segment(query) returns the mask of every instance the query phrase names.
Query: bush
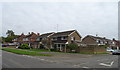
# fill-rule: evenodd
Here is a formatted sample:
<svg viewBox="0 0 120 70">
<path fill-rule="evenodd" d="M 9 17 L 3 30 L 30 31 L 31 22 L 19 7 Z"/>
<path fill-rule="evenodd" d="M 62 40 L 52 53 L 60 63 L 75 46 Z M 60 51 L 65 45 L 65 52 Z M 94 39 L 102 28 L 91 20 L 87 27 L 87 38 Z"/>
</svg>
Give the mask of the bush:
<svg viewBox="0 0 120 70">
<path fill-rule="evenodd" d="M 76 50 L 78 47 L 78 45 L 74 43 L 70 43 L 72 44 L 68 44 L 67 46 L 70 50 L 70 52 L 76 52 Z"/>
<path fill-rule="evenodd" d="M 98 45 L 101 47 L 107 48 L 109 46 L 107 45 Z"/>
<path fill-rule="evenodd" d="M 21 44 L 19 48 L 22 49 L 30 49 L 30 47 L 28 47 L 28 44 L 22 44 L 22 46 Z"/>
</svg>

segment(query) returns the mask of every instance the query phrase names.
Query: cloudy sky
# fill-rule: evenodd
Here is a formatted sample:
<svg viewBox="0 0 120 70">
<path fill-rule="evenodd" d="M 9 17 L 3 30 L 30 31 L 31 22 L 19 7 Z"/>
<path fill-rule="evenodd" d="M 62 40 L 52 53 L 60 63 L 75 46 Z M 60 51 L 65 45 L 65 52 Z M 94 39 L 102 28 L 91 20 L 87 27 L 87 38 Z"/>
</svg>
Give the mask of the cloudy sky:
<svg viewBox="0 0 120 70">
<path fill-rule="evenodd" d="M 8 29 L 12 30 L 17 34 L 25 33 L 26 34 L 29 32 L 34 32 L 42 34 L 43 33 L 52 32 L 63 31 L 76 29 L 82 37 L 86 36 L 87 35 L 94 35 L 94 37 L 97 33 L 99 37 L 100 36 L 105 37 L 110 39 L 115 38 L 117 39 L 118 37 L 118 3 L 116 2 L 83 2 L 85 3 L 77 2 L 43 2 L 33 3 L 35 2 L 29 3 L 31 2 L 23 3 L 16 3 L 18 2 L 12 3 L 13 2 L 9 3 L 3 3 L 1 8 L 1 4 L 0 6 L 0 10 L 2 7 L 2 17 L 1 16 L 2 20 L 2 36 L 5 36 L 5 34 Z M 58 24 L 58 28 L 57 30 L 57 26 Z"/>
</svg>

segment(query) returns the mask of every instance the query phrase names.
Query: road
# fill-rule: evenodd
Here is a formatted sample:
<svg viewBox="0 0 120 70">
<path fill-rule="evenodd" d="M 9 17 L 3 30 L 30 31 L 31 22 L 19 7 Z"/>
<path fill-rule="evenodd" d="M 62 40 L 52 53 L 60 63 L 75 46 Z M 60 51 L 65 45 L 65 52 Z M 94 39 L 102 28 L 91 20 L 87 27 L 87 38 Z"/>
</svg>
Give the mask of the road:
<svg viewBox="0 0 120 70">
<path fill-rule="evenodd" d="M 2 67 L 5 68 L 117 68 L 118 66 L 118 56 L 116 55 L 105 54 L 103 55 L 104 54 L 100 55 L 102 54 L 96 55 L 87 55 L 77 54 L 77 56 L 74 56 L 70 54 L 69 54 L 65 56 L 63 54 L 59 56 L 58 55 L 56 56 L 36 56 L 20 55 L 4 51 L 2 53 L 2 64 L 3 62 Z M 62 53 L 57 53 L 60 54 Z"/>
</svg>

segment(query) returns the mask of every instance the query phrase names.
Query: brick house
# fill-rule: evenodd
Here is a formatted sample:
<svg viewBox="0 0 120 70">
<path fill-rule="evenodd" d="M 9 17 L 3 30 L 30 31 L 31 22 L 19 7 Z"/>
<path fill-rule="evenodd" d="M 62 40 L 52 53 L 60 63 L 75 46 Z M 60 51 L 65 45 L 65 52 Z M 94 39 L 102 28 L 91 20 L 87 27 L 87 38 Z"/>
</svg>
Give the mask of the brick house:
<svg viewBox="0 0 120 70">
<path fill-rule="evenodd" d="M 23 38 L 23 42 L 27 44 L 34 49 L 38 48 L 38 43 L 40 42 L 36 39 L 41 35 L 38 33 L 37 34 L 33 32 L 31 34 L 27 35 Z"/>
<path fill-rule="evenodd" d="M 54 33 L 51 37 L 52 45 L 51 49 L 53 49 L 57 51 L 62 51 L 66 52 L 66 45 L 71 43 L 75 43 L 79 45 L 81 40 L 81 37 L 79 33 L 75 30 L 72 30 L 68 31 L 60 32 Z"/>
<path fill-rule="evenodd" d="M 12 40 L 14 44 L 18 44 L 16 45 L 24 43 L 23 40 L 23 39 L 26 35 L 25 36 L 23 32 L 20 36 L 19 34 L 18 37 Z"/>
<path fill-rule="evenodd" d="M 37 48 L 38 46 L 39 41 L 37 39 L 39 35 L 40 37 L 40 34 L 39 33 L 35 34 L 33 31 L 31 34 L 25 35 L 23 33 L 16 38 L 14 39 L 13 40 L 14 43 L 18 43 L 16 44 L 19 45 L 26 43 L 24 44 L 28 44 L 31 48 Z"/>
<path fill-rule="evenodd" d="M 113 41 L 109 39 L 106 39 L 104 36 L 103 38 L 101 37 L 88 35 L 86 36 L 82 39 L 81 45 L 108 45 L 109 47 L 113 46 Z"/>
</svg>

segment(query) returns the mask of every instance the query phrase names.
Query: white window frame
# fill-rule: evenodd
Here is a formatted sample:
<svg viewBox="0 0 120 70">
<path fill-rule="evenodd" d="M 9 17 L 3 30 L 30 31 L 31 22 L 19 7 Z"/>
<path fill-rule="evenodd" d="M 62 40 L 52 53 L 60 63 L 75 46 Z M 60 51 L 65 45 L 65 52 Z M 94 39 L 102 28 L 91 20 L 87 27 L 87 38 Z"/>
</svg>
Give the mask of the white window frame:
<svg viewBox="0 0 120 70">
<path fill-rule="evenodd" d="M 67 37 L 64 36 L 60 38 L 62 39 L 60 40 L 67 40 Z M 63 38 L 65 37 L 65 39 Z"/>
<path fill-rule="evenodd" d="M 57 37 L 53 37 L 52 40 L 57 40 Z"/>
</svg>

